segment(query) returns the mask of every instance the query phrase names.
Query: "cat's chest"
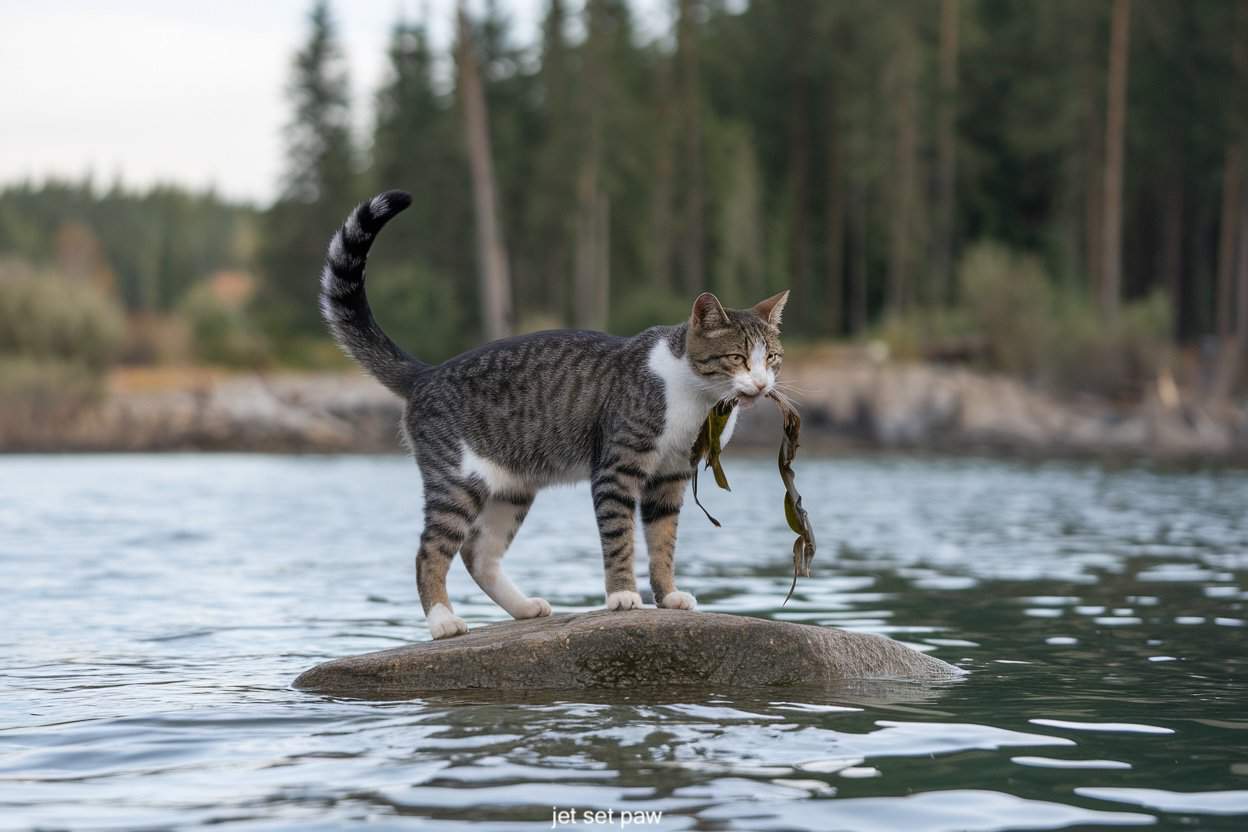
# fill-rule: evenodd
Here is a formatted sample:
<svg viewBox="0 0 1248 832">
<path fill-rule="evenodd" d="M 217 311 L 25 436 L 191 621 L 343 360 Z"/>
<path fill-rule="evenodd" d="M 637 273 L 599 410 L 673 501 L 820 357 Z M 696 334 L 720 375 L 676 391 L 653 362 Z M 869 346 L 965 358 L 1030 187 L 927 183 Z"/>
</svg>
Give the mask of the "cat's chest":
<svg viewBox="0 0 1248 832">
<path fill-rule="evenodd" d="M 652 348 L 648 363 L 649 369 L 662 380 L 664 403 L 664 422 L 662 432 L 656 439 L 660 459 L 686 458 L 715 398 L 713 394 L 705 390 L 699 379 L 685 360 L 673 354 L 665 341 L 660 341 Z"/>
</svg>

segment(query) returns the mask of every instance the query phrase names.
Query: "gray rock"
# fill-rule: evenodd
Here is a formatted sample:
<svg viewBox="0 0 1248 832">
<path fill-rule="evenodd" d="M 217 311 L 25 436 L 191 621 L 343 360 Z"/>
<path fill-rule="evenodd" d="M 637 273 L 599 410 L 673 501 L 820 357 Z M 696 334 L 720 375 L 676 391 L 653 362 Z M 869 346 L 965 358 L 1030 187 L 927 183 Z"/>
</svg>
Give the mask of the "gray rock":
<svg viewBox="0 0 1248 832">
<path fill-rule="evenodd" d="M 294 680 L 295 687 L 331 694 L 364 698 L 409 696 L 423 691 L 469 689 L 521 690 L 696 685 L 759 687 L 822 685 L 864 679 L 939 680 L 961 676 L 959 669 L 885 637 L 809 625 L 722 614 L 658 609 L 622 612 L 594 612 L 496 624 L 474 629 L 465 635 L 328 661 L 307 671 Z"/>
</svg>

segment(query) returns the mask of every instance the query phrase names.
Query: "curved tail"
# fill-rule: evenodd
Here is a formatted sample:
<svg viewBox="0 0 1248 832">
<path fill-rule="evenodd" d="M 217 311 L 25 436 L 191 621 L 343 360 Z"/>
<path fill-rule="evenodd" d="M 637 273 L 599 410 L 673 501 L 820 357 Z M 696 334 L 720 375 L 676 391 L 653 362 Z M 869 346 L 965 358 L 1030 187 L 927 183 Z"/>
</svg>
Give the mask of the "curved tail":
<svg viewBox="0 0 1248 832">
<path fill-rule="evenodd" d="M 376 235 L 389 220 L 411 204 L 411 196 L 404 192 L 395 190 L 380 194 L 358 205 L 331 240 L 321 277 L 320 306 L 323 317 L 337 343 L 366 370 L 393 392 L 406 398 L 411 391 L 416 375 L 427 366 L 404 351 L 384 333 L 373 317 L 364 289 L 365 261 Z"/>
</svg>

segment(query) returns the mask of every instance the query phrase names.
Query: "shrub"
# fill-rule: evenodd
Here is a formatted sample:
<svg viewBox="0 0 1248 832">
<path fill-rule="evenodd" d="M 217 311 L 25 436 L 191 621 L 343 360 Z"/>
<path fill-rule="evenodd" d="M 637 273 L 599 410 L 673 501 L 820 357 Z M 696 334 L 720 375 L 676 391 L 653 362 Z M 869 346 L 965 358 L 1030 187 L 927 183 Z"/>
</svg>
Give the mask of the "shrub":
<svg viewBox="0 0 1248 832">
<path fill-rule="evenodd" d="M 8 355 L 0 357 L 0 445 L 6 445 L 11 441 L 53 433 L 79 415 L 84 408 L 98 400 L 104 391 L 101 376 L 82 362 Z"/>
<path fill-rule="evenodd" d="M 1059 307 L 1046 365 L 1045 381 L 1056 388 L 1074 392 L 1096 392 L 1116 396 L 1137 396 L 1156 378 L 1168 359 L 1171 333 L 1171 313 L 1165 297 L 1159 293 L 1148 298 L 1123 305 L 1115 322 L 1106 321 L 1096 308 L 1081 297 L 1064 298 Z"/>
<path fill-rule="evenodd" d="M 201 282 L 189 291 L 180 305 L 179 312 L 189 330 L 192 352 L 197 359 L 206 363 L 230 367 L 257 368 L 269 364 L 269 351 L 267 342 L 248 314 L 246 305 L 234 302 L 221 296 L 210 282 Z"/>
<path fill-rule="evenodd" d="M 1169 357 L 1171 313 L 1163 294 L 1124 304 L 1117 318 L 1109 322 L 1084 293 L 1056 292 L 1038 259 L 1014 252 L 995 242 L 972 244 L 958 265 L 961 305 L 953 310 L 922 310 L 886 319 L 878 335 L 889 344 L 890 354 L 904 361 L 957 351 L 944 348 L 962 342 L 975 347 L 964 352 L 976 356 L 985 369 L 1013 374 L 1066 393 L 1089 392 L 1114 396 L 1137 396 L 1155 379 Z"/>
<path fill-rule="evenodd" d="M 94 286 L 84 281 L 72 280 L 46 273 L 38 273 L 10 265 L 0 270 L 0 356 L 16 356 L 40 360 L 78 363 L 93 371 L 101 371 L 116 359 L 122 346 L 125 330 L 124 313 L 116 302 Z"/>
<path fill-rule="evenodd" d="M 995 369 L 1027 377 L 1036 377 L 1046 362 L 1047 352 L 1052 335 L 1053 297 L 1048 277 L 1038 259 L 1017 254 L 997 243 L 982 242 L 971 245 L 958 266 L 959 293 L 966 311 L 968 325 L 982 338 L 990 365 Z"/>
</svg>

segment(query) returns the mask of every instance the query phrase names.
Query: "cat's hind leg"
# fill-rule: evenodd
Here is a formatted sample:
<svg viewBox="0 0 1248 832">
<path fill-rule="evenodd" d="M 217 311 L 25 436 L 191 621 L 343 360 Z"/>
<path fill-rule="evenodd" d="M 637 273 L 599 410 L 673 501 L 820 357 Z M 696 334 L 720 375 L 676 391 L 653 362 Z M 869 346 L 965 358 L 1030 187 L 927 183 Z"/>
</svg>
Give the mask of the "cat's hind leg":
<svg viewBox="0 0 1248 832">
<path fill-rule="evenodd" d="M 641 514 L 649 556 L 649 574 L 656 605 L 667 608 L 692 610 L 696 608 L 696 600 L 692 594 L 677 590 L 674 577 L 674 557 L 678 519 L 687 482 L 693 473 L 690 469 L 649 477 L 643 486 Z"/>
<path fill-rule="evenodd" d="M 461 551 L 464 562 L 475 581 L 487 595 L 514 618 L 521 619 L 548 616 L 552 613 L 550 603 L 540 598 L 525 596 L 501 570 L 502 558 L 531 507 L 534 497 L 532 493 L 505 494 L 491 494 L 471 529 Z"/>
<path fill-rule="evenodd" d="M 476 519 L 484 508 L 486 497 L 484 489 L 480 484 L 469 479 L 425 476 L 425 524 L 416 561 L 417 584 L 421 602 L 432 637 L 438 639 L 466 633 L 468 628 L 465 622 L 455 614 L 446 590 L 446 577 L 455 554 L 465 542 Z"/>
</svg>

